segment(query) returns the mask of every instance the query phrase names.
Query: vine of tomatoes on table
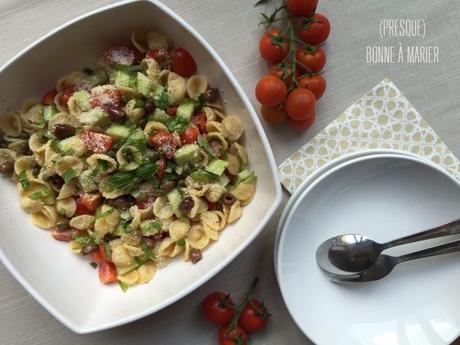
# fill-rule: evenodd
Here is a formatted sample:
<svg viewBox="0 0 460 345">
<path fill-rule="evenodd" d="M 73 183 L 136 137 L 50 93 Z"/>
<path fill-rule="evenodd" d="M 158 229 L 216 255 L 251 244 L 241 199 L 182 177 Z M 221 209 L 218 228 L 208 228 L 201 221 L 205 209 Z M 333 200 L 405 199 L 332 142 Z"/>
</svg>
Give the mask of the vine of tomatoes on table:
<svg viewBox="0 0 460 345">
<path fill-rule="evenodd" d="M 287 119 L 290 126 L 299 130 L 306 130 L 312 126 L 316 118 L 316 104 L 325 92 L 327 83 L 322 74 L 327 60 L 323 46 L 330 33 L 331 28 L 328 17 L 316 12 L 318 0 L 282 0 L 282 5 L 276 8 L 270 15 L 262 14 L 263 19 L 261 24 L 265 26 L 265 31 L 260 40 L 259 46 L 260 54 L 270 65 L 267 75 L 263 76 L 257 83 L 255 91 L 256 97 L 261 105 L 261 115 L 266 122 L 277 125 Z M 269 1 L 270 0 L 259 0 L 256 5 Z"/>
</svg>

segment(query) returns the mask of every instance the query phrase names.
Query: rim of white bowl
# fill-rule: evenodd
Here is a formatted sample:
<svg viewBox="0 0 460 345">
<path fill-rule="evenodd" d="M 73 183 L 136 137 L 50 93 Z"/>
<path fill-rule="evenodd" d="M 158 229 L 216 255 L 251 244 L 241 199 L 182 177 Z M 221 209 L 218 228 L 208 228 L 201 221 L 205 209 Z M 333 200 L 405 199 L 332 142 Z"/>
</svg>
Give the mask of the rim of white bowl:
<svg viewBox="0 0 460 345">
<path fill-rule="evenodd" d="M 74 332 L 81 334 L 96 332 L 126 324 L 150 315 L 172 304 L 192 292 L 212 278 L 242 252 L 261 232 L 281 202 L 282 193 L 276 164 L 270 144 L 258 117 L 247 96 L 233 74 L 221 58 L 205 39 L 189 24 L 181 17 L 158 0 L 123 0 L 88 12 L 62 24 L 32 43 L 8 60 L 0 69 L 0 74 L 18 59 L 43 41 L 69 26 L 86 18 L 102 12 L 136 2 L 143 2 L 150 3 L 174 19 L 199 41 L 202 46 L 209 52 L 229 79 L 248 111 L 252 118 L 268 158 L 275 184 L 275 201 L 256 229 L 237 250 L 227 257 L 213 269 L 209 271 L 188 288 L 172 296 L 156 306 L 120 319 L 116 321 L 102 324 L 97 326 L 80 326 L 75 324 L 47 302 L 26 280 L 13 266 L 0 247 L 0 259 L 7 269 L 24 288 L 49 312 L 58 320 Z"/>
<path fill-rule="evenodd" d="M 278 249 L 275 261 L 278 268 L 280 267 L 280 263 L 282 251 L 282 244 L 287 232 L 286 229 L 289 224 L 288 220 L 290 216 L 307 194 L 317 185 L 327 177 L 341 169 L 356 163 L 372 159 L 385 158 L 394 158 L 404 160 L 404 159 L 419 163 L 429 167 L 445 176 L 456 184 L 460 186 L 460 182 L 439 165 L 418 155 L 410 154 L 400 154 L 404 151 L 396 150 L 388 150 L 392 152 L 390 153 L 370 154 L 353 159 L 347 160 L 323 173 L 302 191 L 299 194 L 289 210 L 281 230 L 280 236 L 278 240 Z M 275 270 L 277 280 L 283 300 L 290 315 L 297 326 L 312 342 L 319 343 L 320 341 L 310 336 L 293 314 L 290 306 L 287 301 L 282 280 L 282 271 Z M 307 179 L 301 184 L 304 185 L 309 180 Z M 460 332 L 457 332 L 456 339 L 460 334 Z"/>
</svg>

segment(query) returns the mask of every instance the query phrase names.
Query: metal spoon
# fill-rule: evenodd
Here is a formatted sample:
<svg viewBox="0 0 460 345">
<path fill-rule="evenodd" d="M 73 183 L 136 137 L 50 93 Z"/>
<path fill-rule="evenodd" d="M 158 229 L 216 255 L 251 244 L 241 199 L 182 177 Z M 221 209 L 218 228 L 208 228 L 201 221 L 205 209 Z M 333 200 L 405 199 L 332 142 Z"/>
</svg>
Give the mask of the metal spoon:
<svg viewBox="0 0 460 345">
<path fill-rule="evenodd" d="M 363 235 L 355 234 L 347 234 L 334 237 L 322 243 L 317 250 L 316 255 L 317 264 L 321 267 L 330 270 L 330 264 L 344 271 L 353 272 L 359 272 L 373 265 L 377 260 L 382 251 L 397 246 L 419 241 L 460 233 L 460 219 L 449 223 L 418 233 L 382 244 L 374 241 Z"/>
<path fill-rule="evenodd" d="M 377 259 L 373 265 L 362 271 L 357 273 L 344 273 L 346 274 L 335 273 L 322 269 L 331 281 L 341 283 L 374 281 L 382 278 L 388 275 L 396 265 L 403 262 L 428 257 L 451 253 L 460 251 L 460 239 L 449 243 L 434 247 L 397 257 L 381 254 Z"/>
</svg>

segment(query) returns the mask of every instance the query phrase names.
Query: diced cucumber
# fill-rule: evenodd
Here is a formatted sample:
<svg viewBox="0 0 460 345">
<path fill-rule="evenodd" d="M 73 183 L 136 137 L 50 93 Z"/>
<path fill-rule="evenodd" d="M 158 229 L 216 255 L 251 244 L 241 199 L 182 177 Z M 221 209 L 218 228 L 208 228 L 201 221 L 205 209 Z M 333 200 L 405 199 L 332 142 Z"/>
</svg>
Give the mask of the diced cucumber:
<svg viewBox="0 0 460 345">
<path fill-rule="evenodd" d="M 182 194 L 178 188 L 175 188 L 167 194 L 167 196 L 168 200 L 174 211 L 178 209 L 183 197 Z"/>
<path fill-rule="evenodd" d="M 161 222 L 158 220 L 144 220 L 140 225 L 140 229 L 143 235 L 146 236 L 150 236 L 154 235 L 160 231 L 161 229 Z"/>
<path fill-rule="evenodd" d="M 117 140 L 121 139 L 123 140 L 127 139 L 130 135 L 131 133 L 131 129 L 125 126 L 116 124 L 112 124 L 106 131 L 106 133 Z"/>
<path fill-rule="evenodd" d="M 201 169 L 200 169 L 193 171 L 190 175 L 193 179 L 199 182 L 209 183 L 208 182 L 216 181 L 219 177 L 213 174 Z"/>
<path fill-rule="evenodd" d="M 124 71 L 118 70 L 116 71 L 115 72 L 115 86 L 120 87 L 131 87 L 133 82 L 132 76 L 128 73 Z"/>
<path fill-rule="evenodd" d="M 177 150 L 174 156 L 175 162 L 179 165 L 183 165 L 186 163 L 194 163 L 200 160 L 200 149 L 198 145 L 194 144 L 188 144 L 190 145 L 185 145 L 181 147 L 181 148 Z"/>
<path fill-rule="evenodd" d="M 153 87 L 153 83 L 148 77 L 143 74 L 139 72 L 137 74 L 137 89 L 140 93 L 146 97 L 148 97 Z"/>
<path fill-rule="evenodd" d="M 223 160 L 217 159 L 213 159 L 205 168 L 205 170 L 209 172 L 218 176 L 222 175 L 228 165 L 228 162 Z"/>
<path fill-rule="evenodd" d="M 186 101 L 188 102 L 181 103 L 177 109 L 177 113 L 176 116 L 179 116 L 185 118 L 185 119 L 190 120 L 194 111 L 195 107 L 195 103 L 194 102 Z"/>
<path fill-rule="evenodd" d="M 148 120 L 149 121 L 155 121 L 160 122 L 165 124 L 170 118 L 170 116 L 166 114 L 166 112 L 165 111 L 158 108 L 156 108 L 153 113 L 149 115 Z"/>
<path fill-rule="evenodd" d="M 89 102 L 90 95 L 89 92 L 88 92 L 84 90 L 79 90 L 81 91 L 76 91 L 73 95 L 78 106 L 82 111 L 88 111 L 92 108 Z"/>
<path fill-rule="evenodd" d="M 109 121 L 109 117 L 107 112 L 101 108 L 98 107 L 90 110 L 86 112 L 82 112 L 79 118 L 79 121 L 83 124 L 91 126 L 102 126 L 108 123 Z"/>
</svg>

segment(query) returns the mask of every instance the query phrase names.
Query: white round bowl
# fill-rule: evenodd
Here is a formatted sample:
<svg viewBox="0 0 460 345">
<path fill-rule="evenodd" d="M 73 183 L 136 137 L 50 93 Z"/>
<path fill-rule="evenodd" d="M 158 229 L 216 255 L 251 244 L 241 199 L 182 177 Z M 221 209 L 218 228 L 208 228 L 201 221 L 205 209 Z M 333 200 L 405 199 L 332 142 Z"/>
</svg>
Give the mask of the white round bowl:
<svg viewBox="0 0 460 345">
<path fill-rule="evenodd" d="M 276 258 L 277 276 L 284 300 L 294 320 L 305 334 L 317 344 L 383 344 L 388 345 L 431 344 L 448 344 L 459 335 L 460 323 L 460 280 L 457 275 L 460 270 L 460 259 L 458 253 L 406 263 L 398 266 L 388 277 L 376 282 L 343 285 L 331 283 L 318 268 L 315 261 L 316 248 L 325 240 L 333 236 L 345 233 L 361 233 L 381 243 L 444 223 L 459 217 L 460 213 L 460 185 L 440 168 L 424 159 L 396 154 L 381 154 L 361 157 L 347 161 L 328 170 L 306 187 L 296 199 L 285 217 L 280 233 Z M 410 251 L 423 247 L 419 244 L 410 246 Z M 401 253 L 401 249 L 390 254 Z M 440 243 L 441 239 L 430 243 Z"/>
</svg>

